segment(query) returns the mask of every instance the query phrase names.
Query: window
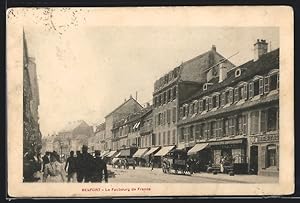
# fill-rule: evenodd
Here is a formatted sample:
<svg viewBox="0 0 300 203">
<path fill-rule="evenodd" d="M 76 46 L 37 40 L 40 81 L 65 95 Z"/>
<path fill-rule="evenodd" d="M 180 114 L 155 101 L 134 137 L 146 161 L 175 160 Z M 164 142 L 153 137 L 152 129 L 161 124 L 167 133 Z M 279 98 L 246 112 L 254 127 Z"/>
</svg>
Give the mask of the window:
<svg viewBox="0 0 300 203">
<path fill-rule="evenodd" d="M 269 82 L 270 86 L 270 91 L 275 90 L 279 87 L 278 84 L 278 76 L 280 75 L 277 74 L 273 74 L 275 75 L 270 76 L 270 84 Z"/>
<path fill-rule="evenodd" d="M 223 130 L 223 125 L 222 127 L 223 123 L 223 120 L 221 120 L 223 119 L 219 120 L 216 122 L 217 126 L 216 125 L 217 130 L 216 131 L 216 136 L 217 138 L 221 138 L 223 135 L 222 136 Z"/>
<path fill-rule="evenodd" d="M 171 138 L 170 133 L 170 131 L 168 131 L 167 134 L 167 144 L 170 145 L 171 143 L 170 136 Z"/>
<path fill-rule="evenodd" d="M 276 131 L 278 128 L 278 108 L 269 108 L 271 109 L 261 111 L 261 132 L 272 131 Z"/>
<path fill-rule="evenodd" d="M 276 108 L 270 108 L 268 111 L 267 129 L 269 131 L 274 131 L 278 129 L 278 109 Z"/>
<path fill-rule="evenodd" d="M 175 141 L 176 131 L 174 128 L 172 135 L 172 143 L 175 144 L 176 140 Z"/>
<path fill-rule="evenodd" d="M 167 102 L 170 102 L 171 98 L 171 89 L 169 89 L 167 95 Z"/>
<path fill-rule="evenodd" d="M 155 146 L 156 146 L 156 135 L 154 134 L 151 135 L 152 139 L 152 145 Z"/>
<path fill-rule="evenodd" d="M 172 122 L 175 123 L 176 121 L 176 107 L 173 107 L 172 118 Z"/>
<path fill-rule="evenodd" d="M 162 101 L 163 104 L 167 103 L 167 97 L 166 99 L 167 93 L 165 91 L 163 94 L 163 103 Z"/>
<path fill-rule="evenodd" d="M 171 120 L 171 110 L 169 108 L 167 111 L 167 123 L 170 124 Z"/>
<path fill-rule="evenodd" d="M 164 131 L 163 134 L 163 145 L 166 145 L 166 135 Z"/>
<path fill-rule="evenodd" d="M 180 138 L 180 142 L 183 142 L 184 140 L 184 135 L 185 131 L 184 133 L 185 129 L 183 126 L 181 129 Z"/>
<path fill-rule="evenodd" d="M 238 87 L 234 89 L 234 102 L 238 102 L 241 98 L 242 92 L 242 88 L 244 87 Z"/>
<path fill-rule="evenodd" d="M 191 104 L 190 105 L 190 115 L 192 115 L 196 112 L 194 112 L 195 104 L 193 103 Z"/>
<path fill-rule="evenodd" d="M 255 79 L 254 81 L 249 83 L 249 98 L 251 98 L 258 95 L 262 95 L 264 90 L 264 87 L 263 80 L 260 76 L 259 79 Z"/>
<path fill-rule="evenodd" d="M 159 133 L 158 136 L 158 145 L 161 145 L 161 133 Z"/>
<path fill-rule="evenodd" d="M 250 121 L 251 125 L 250 123 L 250 131 L 251 135 L 256 134 L 259 132 L 259 112 L 257 111 L 253 112 L 251 112 L 250 117 L 251 120 Z"/>
<path fill-rule="evenodd" d="M 161 112 L 160 114 L 159 112 L 157 121 L 158 123 L 156 124 L 161 125 Z"/>
<path fill-rule="evenodd" d="M 204 109 L 205 104 L 204 106 L 203 104 L 203 100 L 199 100 L 199 113 L 203 111 Z"/>
<path fill-rule="evenodd" d="M 229 119 L 227 118 L 226 117 L 223 121 L 223 133 L 224 131 L 223 136 L 228 136 L 229 134 Z"/>
<path fill-rule="evenodd" d="M 189 141 L 195 140 L 194 139 L 194 126 L 190 126 L 189 131 Z"/>
<path fill-rule="evenodd" d="M 229 135 L 235 135 L 235 128 L 236 122 L 235 124 L 236 120 L 233 116 L 233 118 L 230 118 L 229 121 Z"/>
<path fill-rule="evenodd" d="M 184 104 L 183 109 L 183 113 L 182 111 L 183 117 L 186 117 L 186 106 Z"/>
<path fill-rule="evenodd" d="M 160 106 L 162 103 L 162 99 L 160 94 L 158 97 L 158 105 Z"/>
<path fill-rule="evenodd" d="M 225 104 L 229 103 L 229 93 L 230 95 L 229 91 L 226 91 L 225 94 Z"/>
<path fill-rule="evenodd" d="M 271 145 L 267 146 L 267 166 L 269 167 L 276 166 L 276 145 Z"/>
<path fill-rule="evenodd" d="M 211 124 L 211 134 L 210 138 L 216 138 L 217 132 L 217 122 L 216 121 L 212 121 Z"/>
<path fill-rule="evenodd" d="M 195 100 L 193 104 L 194 106 L 194 112 L 195 114 L 199 112 L 198 106 L 198 102 L 196 101 Z"/>
<path fill-rule="evenodd" d="M 247 116 L 245 115 L 239 115 L 237 121 L 238 122 L 237 127 L 237 134 L 239 135 L 243 135 L 247 134 Z"/>
<path fill-rule="evenodd" d="M 205 123 L 205 128 L 204 132 L 206 139 L 209 139 L 210 137 L 210 123 L 208 122 L 209 123 Z"/>
<path fill-rule="evenodd" d="M 216 95 L 212 97 L 212 108 L 218 108 L 219 106 L 219 102 L 220 98 L 219 95 Z"/>
<path fill-rule="evenodd" d="M 173 100 L 176 99 L 176 94 L 177 92 L 176 87 L 177 86 L 173 87 L 172 92 L 173 90 L 172 97 Z"/>
<path fill-rule="evenodd" d="M 201 124 L 197 124 L 195 127 L 195 138 L 196 140 L 200 140 L 201 138 Z"/>
</svg>

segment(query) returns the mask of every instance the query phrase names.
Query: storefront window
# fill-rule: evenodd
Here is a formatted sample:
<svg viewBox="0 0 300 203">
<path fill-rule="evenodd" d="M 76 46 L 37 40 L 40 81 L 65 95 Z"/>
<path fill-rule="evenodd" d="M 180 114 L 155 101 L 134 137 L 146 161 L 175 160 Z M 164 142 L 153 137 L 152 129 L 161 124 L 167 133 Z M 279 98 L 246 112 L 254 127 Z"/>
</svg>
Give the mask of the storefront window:
<svg viewBox="0 0 300 203">
<path fill-rule="evenodd" d="M 221 158 L 221 150 L 214 150 L 214 162 L 213 160 L 214 164 L 220 164 Z"/>
<path fill-rule="evenodd" d="M 232 157 L 233 163 L 244 163 L 245 161 L 244 149 L 232 149 Z"/>
</svg>

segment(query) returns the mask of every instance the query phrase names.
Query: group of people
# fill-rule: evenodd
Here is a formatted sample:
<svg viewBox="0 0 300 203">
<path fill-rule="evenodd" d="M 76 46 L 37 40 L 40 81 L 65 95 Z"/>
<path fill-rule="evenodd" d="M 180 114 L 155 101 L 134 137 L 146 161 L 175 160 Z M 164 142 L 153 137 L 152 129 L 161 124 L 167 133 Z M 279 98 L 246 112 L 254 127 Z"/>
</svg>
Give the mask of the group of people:
<svg viewBox="0 0 300 203">
<path fill-rule="evenodd" d="M 40 181 L 47 182 L 101 182 L 103 181 L 108 182 L 108 174 L 106 162 L 101 158 L 99 149 L 95 151 L 95 157 L 88 153 L 88 148 L 85 144 L 82 147 L 82 152 L 77 151 L 75 157 L 74 151 L 71 151 L 70 154 L 65 163 L 61 160 L 59 155 L 56 151 L 50 152 L 46 152 L 42 159 L 41 156 L 33 160 L 30 164 L 31 167 L 24 171 L 24 182 L 36 182 Z M 36 174 L 39 173 L 42 174 L 39 178 Z"/>
</svg>

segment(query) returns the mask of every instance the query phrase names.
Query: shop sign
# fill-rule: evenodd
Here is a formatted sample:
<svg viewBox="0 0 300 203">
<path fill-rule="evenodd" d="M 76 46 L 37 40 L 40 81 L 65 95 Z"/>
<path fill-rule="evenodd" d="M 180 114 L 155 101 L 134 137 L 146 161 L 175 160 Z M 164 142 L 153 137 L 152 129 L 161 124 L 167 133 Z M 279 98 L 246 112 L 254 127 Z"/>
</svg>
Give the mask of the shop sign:
<svg viewBox="0 0 300 203">
<path fill-rule="evenodd" d="M 277 134 L 267 134 L 263 135 L 254 137 L 251 138 L 251 142 L 254 143 L 261 143 L 266 142 L 279 141 L 279 135 Z"/>
</svg>

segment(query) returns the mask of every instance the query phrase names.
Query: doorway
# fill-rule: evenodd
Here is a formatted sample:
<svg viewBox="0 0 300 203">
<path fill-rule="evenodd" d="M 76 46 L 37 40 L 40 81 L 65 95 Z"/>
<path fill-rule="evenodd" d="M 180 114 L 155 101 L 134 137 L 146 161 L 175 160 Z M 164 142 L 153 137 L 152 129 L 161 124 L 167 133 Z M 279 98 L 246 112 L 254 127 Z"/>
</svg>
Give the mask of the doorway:
<svg viewBox="0 0 300 203">
<path fill-rule="evenodd" d="M 256 174 L 257 176 L 258 170 L 258 146 L 251 146 L 250 149 L 250 173 L 252 174 Z"/>
</svg>

